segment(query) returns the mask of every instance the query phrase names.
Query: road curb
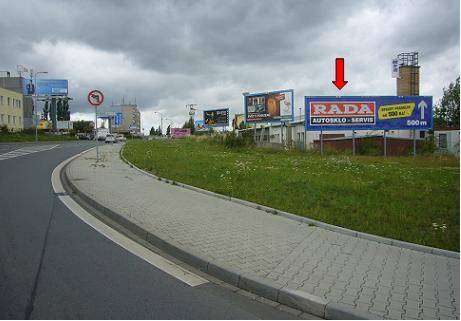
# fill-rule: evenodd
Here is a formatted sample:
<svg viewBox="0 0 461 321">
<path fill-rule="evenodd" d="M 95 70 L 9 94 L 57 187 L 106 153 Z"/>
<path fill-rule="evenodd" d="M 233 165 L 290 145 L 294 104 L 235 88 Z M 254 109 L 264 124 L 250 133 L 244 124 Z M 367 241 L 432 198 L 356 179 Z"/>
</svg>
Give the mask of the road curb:
<svg viewBox="0 0 461 321">
<path fill-rule="evenodd" d="M 119 152 L 120 158 L 131 167 L 157 180 L 160 180 L 170 184 L 229 201 L 266 212 L 273 215 L 278 215 L 298 222 L 302 222 L 307 224 L 316 226 L 331 231 L 384 244 L 407 249 L 421 252 L 431 254 L 459 259 L 460 257 L 460 253 L 452 251 L 431 247 L 403 241 L 393 239 L 357 231 L 337 226 L 312 219 L 272 208 L 245 200 L 220 194 L 197 187 L 183 183 L 174 181 L 154 175 L 134 165 L 123 156 L 124 145 Z"/>
<path fill-rule="evenodd" d="M 69 165 L 78 157 L 75 157 L 62 168 L 60 175 L 63 185 L 69 195 L 86 209 L 94 208 L 98 212 L 91 211 L 92 214 L 114 228 L 125 228 L 138 237 L 148 242 L 154 246 L 180 260 L 204 272 L 225 282 L 251 292 L 255 294 L 291 307 L 317 316 L 323 318 L 327 318 L 326 310 L 329 311 L 329 316 L 335 319 L 344 319 L 350 315 L 355 319 L 377 318 L 377 316 L 369 316 L 366 312 L 358 311 L 347 311 L 348 314 L 342 315 L 343 311 L 335 305 L 331 305 L 329 310 L 327 308 L 329 302 L 324 299 L 302 291 L 293 291 L 281 286 L 270 280 L 251 274 L 243 273 L 234 269 L 223 266 L 218 263 L 209 261 L 208 259 L 190 249 L 185 249 L 180 245 L 164 236 L 159 233 L 154 234 L 144 229 L 130 220 L 106 207 L 79 190 L 72 182 L 68 175 L 68 171 Z M 150 173 L 145 173 L 153 177 L 158 178 Z"/>
</svg>

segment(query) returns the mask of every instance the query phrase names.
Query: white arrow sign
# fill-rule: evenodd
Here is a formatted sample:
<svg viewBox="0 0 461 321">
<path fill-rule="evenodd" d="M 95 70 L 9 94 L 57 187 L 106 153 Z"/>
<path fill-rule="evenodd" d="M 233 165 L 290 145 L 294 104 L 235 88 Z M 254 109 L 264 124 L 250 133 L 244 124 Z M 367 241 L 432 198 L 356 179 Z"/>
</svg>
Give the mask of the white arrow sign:
<svg viewBox="0 0 461 321">
<path fill-rule="evenodd" d="M 418 104 L 418 108 L 421 112 L 421 120 L 424 120 L 424 112 L 425 108 L 429 107 L 428 106 L 424 100 L 423 100 Z"/>
</svg>

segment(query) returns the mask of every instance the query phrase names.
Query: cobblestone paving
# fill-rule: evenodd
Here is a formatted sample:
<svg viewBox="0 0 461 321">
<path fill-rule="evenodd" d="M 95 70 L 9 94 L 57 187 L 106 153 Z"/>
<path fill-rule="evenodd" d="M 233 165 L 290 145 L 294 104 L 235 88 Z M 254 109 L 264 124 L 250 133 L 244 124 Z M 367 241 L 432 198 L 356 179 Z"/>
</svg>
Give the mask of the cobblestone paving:
<svg viewBox="0 0 461 321">
<path fill-rule="evenodd" d="M 459 259 L 423 253 L 340 234 L 270 214 L 238 204 L 161 182 L 127 166 L 118 156 L 120 145 L 101 147 L 102 162 L 95 164 L 95 152 L 90 152 L 72 162 L 68 168 L 68 175 L 79 189 L 105 206 L 169 240 L 173 240 L 182 246 L 228 267 L 267 278 L 280 285 L 304 291 L 353 308 L 374 314 L 377 318 L 402 319 L 459 319 L 459 304 L 460 300 Z"/>
</svg>

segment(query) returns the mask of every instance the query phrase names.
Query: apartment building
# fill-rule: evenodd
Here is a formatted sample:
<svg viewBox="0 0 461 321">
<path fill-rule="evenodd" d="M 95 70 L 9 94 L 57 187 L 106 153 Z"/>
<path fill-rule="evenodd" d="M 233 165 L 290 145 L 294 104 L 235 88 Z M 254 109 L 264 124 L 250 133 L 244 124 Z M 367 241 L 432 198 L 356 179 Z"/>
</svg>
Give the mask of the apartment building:
<svg viewBox="0 0 461 321">
<path fill-rule="evenodd" d="M 5 125 L 11 130 L 16 131 L 24 129 L 23 108 L 23 95 L 14 91 L 8 90 L 0 87 L 0 125 Z"/>
</svg>

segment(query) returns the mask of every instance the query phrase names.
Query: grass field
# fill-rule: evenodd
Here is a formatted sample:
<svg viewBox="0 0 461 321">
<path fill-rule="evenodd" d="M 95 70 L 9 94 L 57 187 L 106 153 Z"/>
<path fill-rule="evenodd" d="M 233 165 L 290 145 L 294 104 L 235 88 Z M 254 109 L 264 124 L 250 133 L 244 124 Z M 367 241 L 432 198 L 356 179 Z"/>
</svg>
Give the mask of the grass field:
<svg viewBox="0 0 461 321">
<path fill-rule="evenodd" d="M 0 133 L 0 142 L 31 142 L 35 141 L 35 134 L 32 133 L 14 132 L 12 133 Z M 61 141 L 76 140 L 75 136 L 71 135 L 48 135 L 41 133 L 37 136 L 39 141 Z"/>
<path fill-rule="evenodd" d="M 275 208 L 351 229 L 411 242 L 450 250 L 459 251 L 459 214 L 460 210 L 459 195 L 459 159 L 449 156 L 421 156 L 415 157 L 327 156 L 297 152 L 275 151 L 251 148 L 232 150 L 206 141 L 182 140 L 129 141 L 124 149 L 124 156 L 138 166 L 160 176 L 224 194 L 266 205 Z"/>
</svg>

